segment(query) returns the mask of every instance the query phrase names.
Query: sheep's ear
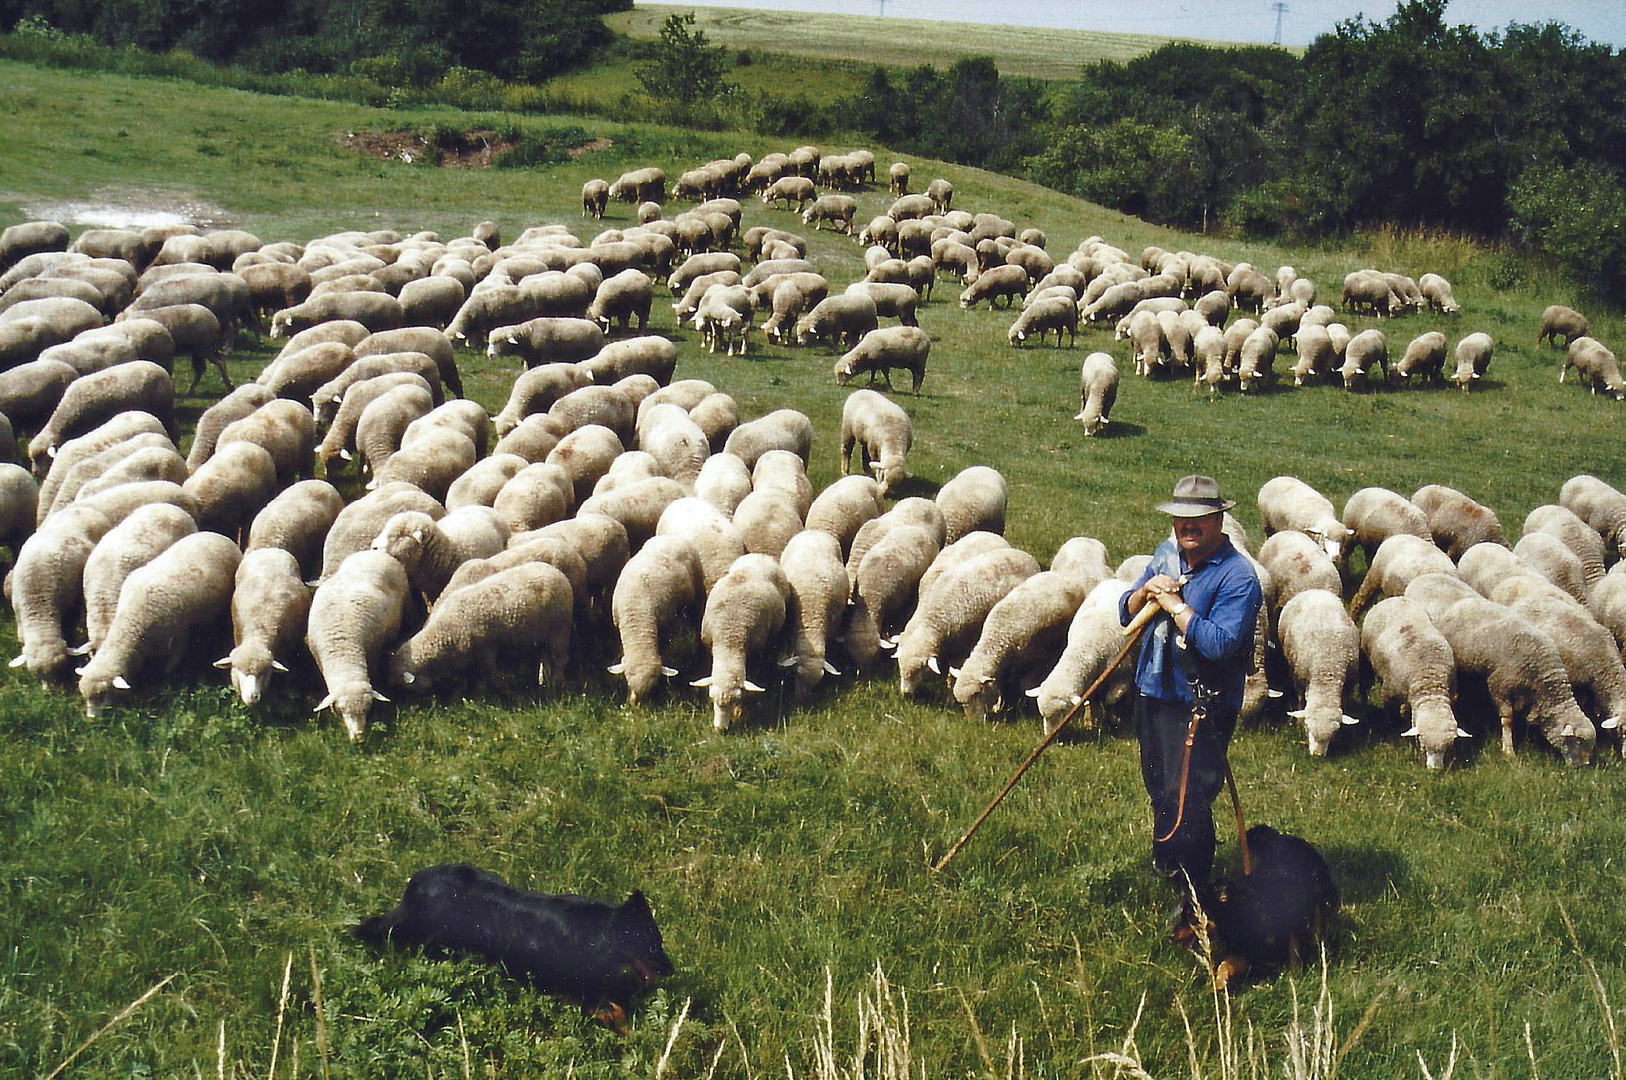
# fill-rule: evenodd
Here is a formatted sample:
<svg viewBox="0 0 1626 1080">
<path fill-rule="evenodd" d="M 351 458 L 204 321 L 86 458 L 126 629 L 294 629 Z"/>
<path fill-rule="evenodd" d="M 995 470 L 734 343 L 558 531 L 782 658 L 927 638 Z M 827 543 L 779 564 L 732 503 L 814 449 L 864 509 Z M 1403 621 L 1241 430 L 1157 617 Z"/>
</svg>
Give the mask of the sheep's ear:
<svg viewBox="0 0 1626 1080">
<path fill-rule="evenodd" d="M 115 688 L 121 690 L 131 690 L 131 686 L 122 674 L 113 676 L 111 685 Z"/>
<path fill-rule="evenodd" d="M 1342 724 L 1347 725 L 1355 725 L 1360 722 L 1358 718 L 1343 714 L 1341 717 Z"/>
<path fill-rule="evenodd" d="M 691 681 L 690 686 L 700 688 L 708 688 L 712 682 L 712 676 L 708 675 L 699 679 Z"/>
<path fill-rule="evenodd" d="M 8 661 L 8 667 L 12 669 L 22 667 L 26 662 L 26 657 L 23 655 L 19 655 Z"/>
<path fill-rule="evenodd" d="M 1292 718 L 1301 720 L 1305 718 L 1306 710 L 1301 709 L 1299 710 L 1291 710 L 1287 711 L 1286 715 Z"/>
<path fill-rule="evenodd" d="M 1283 691 L 1272 688 L 1267 688 L 1266 694 L 1267 698 L 1274 699 L 1278 699 L 1284 696 Z"/>
<path fill-rule="evenodd" d="M 1419 729 L 1414 725 L 1402 733 L 1401 737 L 1418 737 L 1420 734 Z"/>
<path fill-rule="evenodd" d="M 1566 724 L 1561 733 L 1561 737 L 1568 738 L 1574 737 L 1577 735 L 1573 724 Z"/>
<path fill-rule="evenodd" d="M 1603 720 L 1599 726 L 1606 730 L 1614 730 L 1620 726 L 1621 720 L 1620 716 L 1610 716 Z"/>
<path fill-rule="evenodd" d="M 1026 696 L 1033 699 L 1037 699 L 1040 695 L 1040 687 L 1036 686 L 1029 689 L 1024 692 Z"/>
<path fill-rule="evenodd" d="M 68 650 L 68 654 L 72 656 L 78 656 L 89 655 L 92 650 L 89 641 Z"/>
<path fill-rule="evenodd" d="M 229 669 L 232 665 L 232 657 L 228 655 L 214 662 L 213 667 L 220 669 Z"/>
<path fill-rule="evenodd" d="M 271 665 L 272 669 L 286 674 L 289 670 L 284 664 L 274 658 L 271 661 Z"/>
<path fill-rule="evenodd" d="M 827 660 L 824 660 L 823 665 L 825 673 L 834 676 L 840 676 L 841 672 L 837 669 Z"/>
<path fill-rule="evenodd" d="M 389 703 L 391 699 L 375 689 L 371 691 L 372 700 L 384 703 Z"/>
<path fill-rule="evenodd" d="M 927 667 L 935 674 L 941 675 L 942 673 L 936 656 L 932 656 L 927 661 Z"/>
<path fill-rule="evenodd" d="M 75 676 L 83 676 L 84 672 L 88 669 L 88 665 L 73 669 Z"/>
<path fill-rule="evenodd" d="M 961 678 L 961 669 L 950 665 L 949 672 L 949 677 L 957 681 Z M 933 670 L 936 670 L 935 665 Z"/>
<path fill-rule="evenodd" d="M 1461 738 L 1471 738 L 1472 734 L 1465 729 L 1459 726 L 1456 732 L 1457 736 Z"/>
<path fill-rule="evenodd" d="M 668 678 L 675 677 L 680 673 L 677 669 L 665 666 L 662 666 L 660 670 L 662 675 Z"/>
<path fill-rule="evenodd" d="M 416 677 L 411 671 L 403 671 L 401 674 L 401 680 L 404 685 L 411 685 L 416 681 Z"/>
<path fill-rule="evenodd" d="M 606 670 L 609 674 L 619 676 L 624 674 L 626 669 L 624 662 L 618 662 L 608 666 Z"/>
<path fill-rule="evenodd" d="M 1085 413 L 1081 411 L 1072 418 L 1072 419 L 1081 421 L 1085 419 Z"/>
<path fill-rule="evenodd" d="M 748 692 L 755 693 L 761 693 L 765 692 L 764 688 L 755 684 L 748 680 L 743 681 L 743 689 Z"/>
<path fill-rule="evenodd" d="M 790 655 L 778 661 L 778 666 L 782 668 L 788 668 L 796 665 L 801 658 L 797 655 Z"/>
<path fill-rule="evenodd" d="M 412 535 L 415 540 L 421 543 L 426 539 L 426 530 L 420 529 L 415 529 Z"/>
<path fill-rule="evenodd" d="M 313 708 L 312 713 L 319 712 L 331 706 L 334 701 L 334 695 L 330 692 Z"/>
<path fill-rule="evenodd" d="M 352 460 L 352 455 L 348 449 L 341 448 L 338 455 L 342 460 L 347 461 Z"/>
</svg>

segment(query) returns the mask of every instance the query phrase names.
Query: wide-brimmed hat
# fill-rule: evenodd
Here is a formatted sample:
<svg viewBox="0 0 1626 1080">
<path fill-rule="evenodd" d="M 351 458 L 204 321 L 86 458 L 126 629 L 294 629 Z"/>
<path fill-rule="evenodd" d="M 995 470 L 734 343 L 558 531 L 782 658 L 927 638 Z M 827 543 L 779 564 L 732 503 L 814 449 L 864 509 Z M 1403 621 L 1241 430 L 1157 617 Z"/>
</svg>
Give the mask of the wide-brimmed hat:
<svg viewBox="0 0 1626 1080">
<path fill-rule="evenodd" d="M 1202 517 L 1228 510 L 1236 505 L 1234 500 L 1222 499 L 1217 481 L 1209 477 L 1195 474 L 1182 477 L 1174 486 L 1171 500 L 1157 504 L 1155 509 L 1175 517 Z"/>
</svg>

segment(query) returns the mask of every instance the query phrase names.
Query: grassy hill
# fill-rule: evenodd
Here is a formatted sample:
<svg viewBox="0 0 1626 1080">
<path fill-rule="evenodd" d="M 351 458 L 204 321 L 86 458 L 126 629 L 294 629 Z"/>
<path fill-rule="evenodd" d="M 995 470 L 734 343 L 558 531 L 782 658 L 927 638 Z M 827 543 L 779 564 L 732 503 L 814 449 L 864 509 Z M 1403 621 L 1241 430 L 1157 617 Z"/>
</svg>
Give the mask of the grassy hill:
<svg viewBox="0 0 1626 1080">
<path fill-rule="evenodd" d="M 1311 838 L 1329 855 L 1347 906 L 1330 967 L 1211 1000 L 1200 965 L 1164 941 L 1164 894 L 1146 870 L 1147 825 L 1132 739 L 1115 724 L 1056 745 L 944 875 L 927 871 L 1040 735 L 1031 712 L 972 724 L 941 688 L 905 701 L 887 674 L 833 679 L 806 703 L 771 688 L 743 728 L 717 736 L 695 678 L 705 657 L 679 647 L 680 678 L 657 708 L 629 712 L 604 668 L 620 650 L 602 631 L 575 644 L 579 664 L 562 687 L 463 687 L 380 705 L 363 748 L 312 709 L 322 690 L 307 660 L 251 713 L 208 665 L 225 647 L 198 641 L 173 681 L 146 673 L 126 702 L 88 722 L 76 694 L 0 672 L 0 883 L 0 1073 L 44 1075 L 89 1041 L 65 1075 L 532 1076 L 1115 1076 L 1094 1054 L 1122 1051 L 1157 1075 L 1323 1076 L 1399 1076 L 1457 1059 L 1461 1075 L 1619 1076 L 1626 927 L 1618 902 L 1622 770 L 1612 750 L 1576 772 L 1527 739 L 1512 761 L 1495 752 L 1494 717 L 1465 715 L 1471 746 L 1448 772 L 1429 775 L 1394 723 L 1368 707 L 1326 760 L 1307 758 L 1302 733 L 1280 715 L 1239 733 L 1232 758 L 1250 817 Z M 935 343 L 922 395 L 898 394 L 917 431 L 906 494 L 926 494 L 970 464 L 996 466 L 1012 483 L 1008 537 L 1046 562 L 1068 536 L 1098 536 L 1116 559 L 1152 548 L 1168 524 L 1149 509 L 1183 472 L 1212 472 L 1258 539 L 1252 493 L 1274 474 L 1300 475 L 1339 504 L 1361 486 L 1455 485 L 1496 509 L 1509 533 L 1578 471 L 1626 483 L 1619 405 L 1557 382 L 1558 351 L 1532 345 L 1542 306 L 1575 299 L 1526 263 L 1444 237 L 1396 233 L 1305 251 L 1174 233 L 1026 183 L 911 158 L 915 177 L 952 179 L 958 205 L 1044 229 L 1058 258 L 1095 233 L 1133 252 L 1150 243 L 1297 267 L 1334 295 L 1345 272 L 1366 265 L 1451 278 L 1463 312 L 1383 321 L 1393 353 L 1424 329 L 1493 334 L 1497 359 L 1473 394 L 1430 388 L 1350 394 L 1329 385 L 1210 400 L 1187 383 L 1135 380 L 1124 344 L 1091 329 L 1071 348 L 1009 348 L 1007 312 L 961 311 L 946 279 L 920 317 Z M 580 182 L 647 162 L 675 172 L 719 154 L 784 148 L 757 138 L 621 125 L 356 107 L 0 63 L 0 143 L 13 148 L 0 174 L 0 227 L 82 200 L 127 210 L 207 208 L 213 221 L 296 242 L 343 229 L 434 229 L 451 238 L 490 218 L 508 235 L 555 220 L 590 238 L 601 226 L 579 217 Z M 389 906 L 418 867 L 469 859 L 531 889 L 650 897 L 679 972 L 638 1009 L 625 1039 L 477 964 L 367 951 L 344 928 Z M 754 345 L 747 359 L 708 356 L 657 295 L 655 328 L 680 342 L 679 377 L 705 377 L 738 398 L 744 418 L 790 404 L 815 420 L 814 487 L 835 479 L 840 403 L 827 351 Z M 453 170 L 353 154 L 335 136 L 345 132 L 509 124 L 609 145 L 539 170 Z M 1113 353 L 1125 375 L 1110 434 L 1085 440 L 1074 420 L 1079 362 L 1096 348 Z M 812 257 L 838 287 L 859 275 L 859 250 L 849 238 L 809 232 Z M 515 372 L 472 352 L 462 355 L 470 395 L 495 412 Z M 276 347 L 248 342 L 232 358 L 234 377 L 253 377 Z M 180 408 L 188 424 L 224 389 L 213 375 Z M 790 214 L 748 203 L 745 222 L 805 230 Z M 1619 313 L 1593 311 L 1595 334 L 1621 341 Z M 874 189 L 859 195 L 864 220 L 890 201 Z M 10 613 L 0 617 L 0 648 L 16 650 Z M 615 205 L 603 228 L 629 224 L 628 208 Z"/>
</svg>

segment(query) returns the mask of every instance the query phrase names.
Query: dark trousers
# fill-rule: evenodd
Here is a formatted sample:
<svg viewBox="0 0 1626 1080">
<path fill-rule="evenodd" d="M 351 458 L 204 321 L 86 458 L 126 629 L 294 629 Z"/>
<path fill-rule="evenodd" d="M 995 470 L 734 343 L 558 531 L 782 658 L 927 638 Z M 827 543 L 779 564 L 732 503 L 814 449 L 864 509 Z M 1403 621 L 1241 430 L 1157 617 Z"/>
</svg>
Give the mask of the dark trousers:
<svg viewBox="0 0 1626 1080">
<path fill-rule="evenodd" d="M 1216 839 L 1211 807 L 1224 781 L 1227 749 L 1236 724 L 1234 712 L 1211 712 L 1199 723 L 1192 747 L 1183 813 L 1180 804 L 1180 782 L 1186 739 L 1192 716 L 1190 704 L 1140 696 L 1134 713 L 1144 785 L 1151 799 L 1153 814 L 1152 858 L 1155 869 L 1167 876 L 1180 895 L 1187 894 L 1185 875 L 1205 895 L 1214 862 Z"/>
</svg>

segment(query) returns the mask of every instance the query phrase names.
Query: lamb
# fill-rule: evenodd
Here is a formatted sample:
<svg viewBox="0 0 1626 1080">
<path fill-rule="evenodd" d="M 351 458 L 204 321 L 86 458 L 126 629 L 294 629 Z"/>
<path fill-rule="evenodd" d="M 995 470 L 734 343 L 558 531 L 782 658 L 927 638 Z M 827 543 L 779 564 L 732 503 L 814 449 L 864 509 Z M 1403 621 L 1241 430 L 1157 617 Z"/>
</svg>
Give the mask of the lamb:
<svg viewBox="0 0 1626 1080">
<path fill-rule="evenodd" d="M 653 281 L 638 269 L 626 269 L 608 278 L 599 286 L 586 314 L 587 319 L 596 322 L 605 333 L 609 332 L 612 321 L 618 322 L 623 331 L 627 330 L 632 319 L 636 318 L 640 332 L 646 328 L 653 299 Z"/>
<path fill-rule="evenodd" d="M 385 484 L 343 508 L 335 518 L 323 541 L 321 580 L 325 580 L 337 572 L 344 559 L 355 552 L 367 550 L 387 521 L 397 513 L 410 510 L 421 510 L 437 520 L 447 512 L 442 505 L 422 491 L 404 483 Z"/>
<path fill-rule="evenodd" d="M 842 343 L 849 348 L 857 345 L 861 338 L 878 327 L 878 310 L 874 300 L 865 293 L 845 293 L 827 297 L 798 319 L 796 325 L 796 337 L 799 344 L 806 344 L 820 338 L 827 339 L 833 348 Z"/>
<path fill-rule="evenodd" d="M 1626 395 L 1626 380 L 1621 377 L 1618 360 L 1612 351 L 1595 339 L 1581 336 L 1570 343 L 1559 379 L 1562 384 L 1569 369 L 1573 366 L 1577 371 L 1579 378 L 1588 384 L 1594 395 L 1601 389 L 1616 400 L 1622 400 Z"/>
<path fill-rule="evenodd" d="M 1457 562 L 1468 549 L 1478 543 L 1488 542 L 1507 546 L 1498 517 L 1491 509 L 1476 502 L 1461 492 L 1445 486 L 1431 484 L 1423 487 L 1413 494 L 1411 501 L 1425 512 L 1428 518 L 1430 533 L 1436 545 Z"/>
<path fill-rule="evenodd" d="M 440 596 L 459 565 L 473 559 L 491 557 L 504 550 L 511 534 L 506 522 L 492 507 L 470 506 L 448 512 L 437 520 L 422 511 L 405 511 L 390 517 L 371 544 L 372 549 L 387 552 L 406 569 L 410 588 L 431 605 Z"/>
<path fill-rule="evenodd" d="M 368 713 L 374 701 L 388 702 L 388 698 L 374 688 L 370 671 L 399 632 L 408 587 L 406 571 L 396 559 L 381 551 L 365 550 L 349 555 L 317 589 L 309 612 L 306 644 L 324 680 L 328 692 L 313 711 L 334 708 L 353 742 L 360 743 L 365 737 Z"/>
<path fill-rule="evenodd" d="M 229 670 L 232 685 L 246 706 L 254 706 L 259 700 L 272 673 L 289 671 L 281 657 L 291 657 L 304 638 L 313 593 L 302 579 L 299 564 L 291 552 L 276 547 L 263 547 L 246 553 L 237 567 L 231 599 L 234 648 L 214 666 Z"/>
<path fill-rule="evenodd" d="M 502 670 L 500 653 L 516 649 L 529 654 L 540 644 L 542 652 L 536 685 L 546 685 L 561 675 L 567 660 L 574 606 L 570 582 L 562 572 L 546 562 L 535 561 L 505 569 L 452 592 L 432 610 L 423 628 L 394 651 L 389 660 L 390 678 L 398 684 L 412 686 L 434 680 L 478 660 L 487 676 Z"/>
<path fill-rule="evenodd" d="M 556 318 L 543 316 L 512 325 L 500 326 L 491 330 L 488 338 L 487 355 L 492 358 L 519 357 L 527 368 L 554 362 L 574 363 L 590 359 L 603 349 L 606 341 L 604 328 L 590 319 Z"/>
<path fill-rule="evenodd" d="M 942 511 L 946 527 L 946 543 L 951 544 L 973 531 L 988 531 L 1003 534 L 1010 489 L 1002 475 L 988 466 L 971 466 L 959 473 L 940 488 L 935 501 Z"/>
<path fill-rule="evenodd" d="M 1599 534 L 1571 510 L 1563 506 L 1545 505 L 1534 509 L 1526 517 L 1522 526 L 1522 535 L 1526 537 L 1536 533 L 1546 534 L 1559 540 L 1579 561 L 1582 567 L 1585 584 L 1589 588 L 1595 587 L 1605 574 L 1605 546 Z"/>
<path fill-rule="evenodd" d="M 1123 648 L 1124 638 L 1118 615 L 1118 601 L 1130 586 L 1129 582 L 1113 578 L 1099 582 L 1086 597 L 1069 623 L 1065 647 L 1058 661 L 1040 684 L 1027 691 L 1027 695 L 1035 699 L 1044 722 L 1046 736 L 1053 734 L 1063 719 L 1084 702 L 1083 692 L 1100 677 Z M 1120 663 L 1090 702 L 1084 715 L 1086 727 L 1091 726 L 1101 707 L 1118 708 L 1131 698 L 1132 672 L 1128 665 Z"/>
<path fill-rule="evenodd" d="M 129 678 L 144 664 L 163 656 L 171 672 L 185 654 L 188 632 L 209 625 L 228 611 L 241 552 L 233 542 L 215 533 L 201 532 L 180 538 L 146 564 L 132 571 L 123 583 L 114 617 L 101 647 L 79 671 L 79 690 L 86 703 L 86 714 L 94 719 L 108 703 L 113 689 L 130 690 Z"/>
<path fill-rule="evenodd" d="M 1553 640 L 1573 688 L 1582 692 L 1592 705 L 1594 714 L 1602 717 L 1597 728 L 1615 731 L 1626 717 L 1626 668 L 1613 635 L 1582 608 L 1554 596 L 1530 595 L 1514 600 L 1509 606 L 1510 610 L 1523 617 Z"/>
<path fill-rule="evenodd" d="M 1308 485 L 1294 477 L 1280 476 L 1266 482 L 1259 491 L 1258 502 L 1262 523 L 1266 536 L 1282 530 L 1295 530 L 1311 536 L 1336 563 L 1339 559 L 1341 546 L 1349 539 L 1350 532 L 1334 512 L 1332 503 Z"/>
<path fill-rule="evenodd" d="M 1568 348 L 1578 339 L 1589 335 L 1589 324 L 1584 315 L 1569 307 L 1554 304 L 1547 307 L 1543 313 L 1539 332 L 1536 341 L 1537 346 L 1547 340 L 1556 346 L 1562 337 L 1563 346 Z"/>
<path fill-rule="evenodd" d="M 795 691 L 799 697 L 805 696 L 828 674 L 841 674 L 826 658 L 829 641 L 840 629 L 850 590 L 839 541 L 826 531 L 811 526 L 789 539 L 780 558 L 780 565 L 789 586 L 788 619 L 794 620 L 796 626 L 794 653 L 781 664 L 795 668 Z"/>
<path fill-rule="evenodd" d="M 197 532 L 197 522 L 181 508 L 165 503 L 156 503 L 137 510 L 102 536 L 85 560 L 82 576 L 87 644 L 72 651 L 75 655 L 94 653 L 102 647 L 113 620 L 122 586 L 134 570 L 146 564 L 181 538 Z"/>
<path fill-rule="evenodd" d="M 900 674 L 900 692 L 906 696 L 913 694 L 926 667 L 939 674 L 943 669 L 942 662 L 968 650 L 992 608 L 1020 584 L 1040 571 L 1034 557 L 1019 549 L 1004 547 L 973 557 L 947 570 L 932 582 L 922 581 L 918 607 L 897 640 L 896 656 Z"/>
<path fill-rule="evenodd" d="M 1385 381 L 1389 381 L 1387 344 L 1381 330 L 1369 329 L 1355 335 L 1346 346 L 1344 363 L 1338 372 L 1343 377 L 1346 390 L 1356 390 L 1366 385 L 1373 365 L 1383 369 Z"/>
<path fill-rule="evenodd" d="M 1315 588 L 1298 593 L 1281 608 L 1278 617 L 1278 632 L 1284 657 L 1290 668 L 1300 707 L 1287 713 L 1304 723 L 1312 756 L 1327 756 L 1331 741 L 1341 725 L 1358 722 L 1343 712 L 1343 699 L 1348 685 L 1356 679 L 1360 650 L 1360 636 L 1336 592 Z"/>
<path fill-rule="evenodd" d="M 735 428 L 725 443 L 724 452 L 738 456 L 748 468 L 753 468 L 760 457 L 769 450 L 777 449 L 788 450 L 801 457 L 805 465 L 810 459 L 813 436 L 812 421 L 804 414 L 792 409 L 780 409 Z"/>
<path fill-rule="evenodd" d="M 174 392 L 168 371 L 148 361 L 134 361 L 78 378 L 70 383 L 50 418 L 29 443 L 28 452 L 37 473 L 44 473 L 48 458 L 53 457 L 64 440 L 87 432 L 122 412 L 134 410 L 143 411 L 159 419 L 172 439 L 176 437 L 174 418 Z"/>
<path fill-rule="evenodd" d="M 607 474 L 614 463 L 624 452 L 624 443 L 612 430 L 599 424 L 586 424 L 567 434 L 546 457 L 546 464 L 561 468 L 566 485 L 565 496 L 572 506 L 590 497 L 599 480 Z"/>
<path fill-rule="evenodd" d="M 744 716 L 743 694 L 764 692 L 762 687 L 748 679 L 748 664 L 773 649 L 783 627 L 791 594 L 789 582 L 777 561 L 763 554 L 746 554 L 737 561 L 709 594 L 701 624 L 701 639 L 712 655 L 712 672 L 690 684 L 707 689 L 714 708 L 713 724 L 722 733 Z"/>
<path fill-rule="evenodd" d="M 1099 580 L 1050 569 L 1026 578 L 990 609 L 976 644 L 963 665 L 950 669 L 954 696 L 971 719 L 983 719 L 991 707 L 996 710 L 1001 706 L 1001 681 L 1042 660 L 1049 671 L 1062 649 L 1062 640 L 1084 601 Z"/>
<path fill-rule="evenodd" d="M 296 560 L 305 578 L 313 578 L 320 570 L 324 540 L 344 507 L 344 499 L 331 484 L 323 480 L 310 479 L 295 483 L 278 494 L 255 515 L 249 527 L 245 551 L 251 553 L 264 548 L 276 548 L 288 551 Z"/>
<path fill-rule="evenodd" d="M 1441 769 L 1456 738 L 1470 736 L 1457 722 L 1452 705 L 1456 693 L 1455 662 L 1449 643 L 1435 627 L 1420 604 L 1396 594 L 1377 603 L 1361 625 L 1361 691 L 1365 698 L 1373 673 L 1383 683 L 1383 708 L 1399 706 L 1400 716 L 1410 724 L 1403 737 L 1417 737 L 1428 769 Z"/>
<path fill-rule="evenodd" d="M 1514 753 L 1513 727 L 1516 716 L 1522 712 L 1569 765 L 1587 764 L 1596 741 L 1596 728 L 1577 705 L 1560 654 L 1551 637 L 1511 610 L 1481 597 L 1467 597 L 1444 606 L 1437 615 L 1431 610 L 1431 617 L 1452 648 L 1459 673 L 1484 678 L 1501 722 L 1502 750 L 1509 755 Z M 1408 597 L 1419 583 L 1408 588 Z"/>
<path fill-rule="evenodd" d="M 1449 282 L 1438 274 L 1425 273 L 1418 280 L 1419 289 L 1430 307 L 1442 313 L 1455 313 L 1460 309 L 1454 298 L 1452 288 Z"/>
</svg>

